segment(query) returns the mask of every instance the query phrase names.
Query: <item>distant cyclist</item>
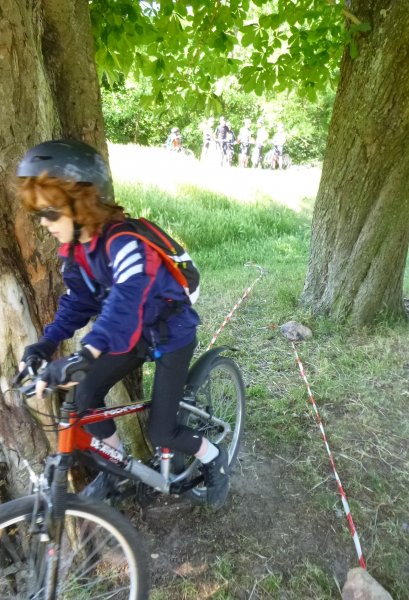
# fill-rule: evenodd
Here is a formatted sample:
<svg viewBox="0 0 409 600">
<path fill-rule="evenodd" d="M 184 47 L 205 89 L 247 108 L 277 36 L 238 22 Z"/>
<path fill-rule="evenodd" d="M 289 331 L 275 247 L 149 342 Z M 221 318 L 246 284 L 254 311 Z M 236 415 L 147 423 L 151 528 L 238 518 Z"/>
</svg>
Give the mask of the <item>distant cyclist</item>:
<svg viewBox="0 0 409 600">
<path fill-rule="evenodd" d="M 227 147 L 227 138 L 228 128 L 226 123 L 226 119 L 222 116 L 220 118 L 218 126 L 216 127 L 215 134 L 216 147 L 218 151 L 220 157 L 220 161 L 222 165 L 226 163 Z"/>
<path fill-rule="evenodd" d="M 182 137 L 179 128 L 175 127 L 173 127 L 167 139 L 166 146 L 167 150 L 173 151 L 176 152 L 180 152 L 182 149 Z"/>
<path fill-rule="evenodd" d="M 283 123 L 278 123 L 277 127 L 277 131 L 274 136 L 272 140 L 272 144 L 273 144 L 276 156 L 277 156 L 278 168 L 281 169 L 283 168 L 283 149 L 286 142 L 286 136 Z"/>
<path fill-rule="evenodd" d="M 252 155 L 252 165 L 254 168 L 262 165 L 263 151 L 266 141 L 267 143 L 268 135 L 267 129 L 264 126 L 264 120 L 260 117 L 257 121 L 257 127 L 255 143 Z"/>
<path fill-rule="evenodd" d="M 215 142 L 213 129 L 214 129 L 214 117 L 209 117 L 207 121 L 202 125 L 203 135 L 203 143 L 201 157 L 202 160 L 206 159 L 213 151 Z"/>
<path fill-rule="evenodd" d="M 250 153 L 250 147 L 253 142 L 252 133 L 250 129 L 251 122 L 249 118 L 244 119 L 244 126 L 240 129 L 238 137 L 238 142 L 240 146 L 239 153 L 239 166 L 244 167 L 244 168 L 248 166 L 249 157 Z"/>
<path fill-rule="evenodd" d="M 234 153 L 234 146 L 236 142 L 235 134 L 234 133 L 230 122 L 228 120 L 226 123 L 227 128 L 226 141 L 226 161 L 228 166 L 231 166 L 233 161 Z"/>
</svg>

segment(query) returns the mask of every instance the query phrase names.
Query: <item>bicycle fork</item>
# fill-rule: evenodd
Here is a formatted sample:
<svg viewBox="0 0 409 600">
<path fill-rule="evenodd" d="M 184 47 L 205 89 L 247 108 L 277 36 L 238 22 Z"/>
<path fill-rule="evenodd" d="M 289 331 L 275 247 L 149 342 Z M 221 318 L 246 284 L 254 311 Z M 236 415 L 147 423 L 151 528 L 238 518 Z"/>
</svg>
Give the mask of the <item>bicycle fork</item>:
<svg viewBox="0 0 409 600">
<path fill-rule="evenodd" d="M 47 566 L 45 592 L 45 600 L 52 600 L 56 599 L 57 589 L 58 573 L 60 558 L 60 551 L 62 535 L 64 530 L 64 524 L 66 505 L 68 474 L 72 461 L 71 455 L 56 455 L 54 476 L 51 486 L 52 512 L 52 539 L 47 549 Z"/>
<path fill-rule="evenodd" d="M 56 600 L 61 541 L 64 529 L 64 523 L 66 504 L 67 480 L 71 457 L 58 455 L 48 458 L 44 473 L 37 477 L 26 460 L 25 465 L 28 470 L 36 499 L 34 507 L 30 529 L 30 535 L 38 535 L 40 543 L 45 547 L 44 557 L 43 574 L 39 582 L 42 593 L 41 597 L 45 600 Z M 52 479 L 51 490 L 49 484 Z"/>
</svg>

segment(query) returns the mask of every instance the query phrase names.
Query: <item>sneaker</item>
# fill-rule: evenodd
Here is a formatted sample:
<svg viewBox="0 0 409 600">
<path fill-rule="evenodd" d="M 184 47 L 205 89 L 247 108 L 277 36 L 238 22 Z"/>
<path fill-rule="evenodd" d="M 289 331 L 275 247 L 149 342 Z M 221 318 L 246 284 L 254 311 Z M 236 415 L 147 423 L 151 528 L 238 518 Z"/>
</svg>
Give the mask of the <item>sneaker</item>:
<svg viewBox="0 0 409 600">
<path fill-rule="evenodd" d="M 220 509 L 225 503 L 227 499 L 229 488 L 228 463 L 228 457 L 226 449 L 218 445 L 219 455 L 211 462 L 202 465 L 204 477 L 204 481 L 207 488 L 207 504 L 215 510 Z"/>
<path fill-rule="evenodd" d="M 88 497 L 97 500 L 105 500 L 108 496 L 111 493 L 115 490 L 118 479 L 116 477 L 105 472 L 100 472 L 95 479 L 90 482 L 79 494 L 79 496 L 84 497 Z"/>
</svg>

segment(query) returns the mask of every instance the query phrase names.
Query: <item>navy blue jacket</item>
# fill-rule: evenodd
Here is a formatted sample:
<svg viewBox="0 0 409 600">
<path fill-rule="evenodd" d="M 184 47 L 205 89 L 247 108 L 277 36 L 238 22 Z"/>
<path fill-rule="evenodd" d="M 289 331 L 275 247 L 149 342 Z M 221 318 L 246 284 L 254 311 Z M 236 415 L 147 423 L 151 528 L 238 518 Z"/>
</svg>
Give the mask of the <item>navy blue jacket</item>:
<svg viewBox="0 0 409 600">
<path fill-rule="evenodd" d="M 90 344 L 102 352 L 127 353 L 143 338 L 151 346 L 156 346 L 161 352 L 169 352 L 185 346 L 195 338 L 199 318 L 182 288 L 164 265 L 158 253 L 135 236 L 130 225 L 126 222 L 108 224 L 101 235 L 94 236 L 90 243 L 76 245 L 73 261 L 68 260 L 69 244 L 62 244 L 58 250 L 63 262 L 63 276 L 67 291 L 60 299 L 54 322 L 45 327 L 44 338 L 57 343 L 72 336 L 74 332 L 87 324 L 91 317 L 96 317 L 90 332 L 81 340 L 81 344 Z M 166 340 L 160 344 L 160 316 L 167 315 Z M 178 310 L 169 315 L 166 311 L 171 301 L 177 301 Z"/>
</svg>

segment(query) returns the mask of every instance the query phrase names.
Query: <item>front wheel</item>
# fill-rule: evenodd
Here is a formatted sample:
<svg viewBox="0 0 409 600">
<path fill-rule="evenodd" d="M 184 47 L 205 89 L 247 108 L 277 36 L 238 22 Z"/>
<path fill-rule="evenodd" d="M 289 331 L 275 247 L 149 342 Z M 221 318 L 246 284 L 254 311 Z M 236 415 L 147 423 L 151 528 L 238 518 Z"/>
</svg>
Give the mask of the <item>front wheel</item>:
<svg viewBox="0 0 409 600">
<path fill-rule="evenodd" d="M 0 506 L 0 599 L 5 600 L 21 600 L 54 598 L 68 600 L 107 598 L 121 600 L 147 600 L 149 579 L 145 553 L 138 533 L 125 517 L 107 505 L 78 498 L 74 495 L 68 495 L 64 521 L 64 529 L 60 546 L 56 590 L 50 583 L 50 563 L 55 560 L 56 548 L 48 538 L 49 525 L 45 523 L 43 506 L 36 507 L 36 496 L 23 497 Z"/>
<path fill-rule="evenodd" d="M 194 405 L 223 421 L 227 422 L 230 427 L 230 431 L 220 443 L 227 449 L 229 469 L 231 470 L 236 460 L 244 428 L 245 416 L 245 395 L 244 386 L 240 370 L 234 361 L 228 357 L 218 356 L 211 364 L 204 367 L 207 371 L 197 378 L 203 382 L 194 393 Z M 185 409 L 180 411 L 180 423 L 196 430 L 212 442 L 217 442 L 221 435 L 221 428 L 208 420 L 204 420 Z M 207 489 L 202 485 L 186 492 L 186 496 L 195 504 L 205 504 L 207 500 Z M 185 457 L 184 468 L 188 462 Z M 196 460 L 198 469 L 200 462 Z M 198 474 L 194 473 L 193 477 Z"/>
</svg>

